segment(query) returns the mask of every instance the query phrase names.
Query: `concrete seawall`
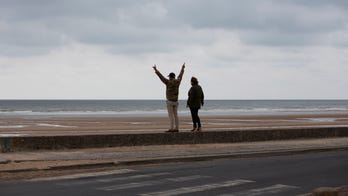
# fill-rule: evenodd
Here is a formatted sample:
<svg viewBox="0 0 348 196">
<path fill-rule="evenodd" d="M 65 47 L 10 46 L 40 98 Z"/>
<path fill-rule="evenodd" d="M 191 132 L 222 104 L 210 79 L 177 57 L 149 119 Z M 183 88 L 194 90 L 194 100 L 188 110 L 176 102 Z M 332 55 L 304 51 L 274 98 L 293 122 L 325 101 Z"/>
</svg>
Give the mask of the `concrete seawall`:
<svg viewBox="0 0 348 196">
<path fill-rule="evenodd" d="M 120 146 L 134 146 L 157 145 L 186 144 L 197 144 L 220 143 L 253 142 L 258 141 L 281 140 L 306 139 L 317 138 L 344 137 L 348 137 L 348 127 L 324 127 L 322 128 L 284 128 L 237 130 L 208 131 L 197 133 L 186 132 L 172 133 L 158 133 L 124 134 L 85 135 L 49 136 L 27 136 L 5 137 L 0 137 L 0 148 L 1 152 L 6 152 L 44 150 L 70 149 L 83 148 L 115 147 Z"/>
</svg>

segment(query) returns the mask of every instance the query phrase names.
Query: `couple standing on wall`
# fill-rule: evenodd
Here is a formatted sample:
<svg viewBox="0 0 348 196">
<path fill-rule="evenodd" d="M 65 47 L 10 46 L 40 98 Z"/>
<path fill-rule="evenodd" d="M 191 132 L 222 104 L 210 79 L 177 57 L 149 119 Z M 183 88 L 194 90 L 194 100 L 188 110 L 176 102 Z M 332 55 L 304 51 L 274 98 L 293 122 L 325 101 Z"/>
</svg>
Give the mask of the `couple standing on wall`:
<svg viewBox="0 0 348 196">
<path fill-rule="evenodd" d="M 160 79 L 166 86 L 166 101 L 168 113 L 170 121 L 170 128 L 167 132 L 179 132 L 179 123 L 177 111 L 178 111 L 178 100 L 179 88 L 184 72 L 185 66 L 185 62 L 182 66 L 180 73 L 176 79 L 173 72 L 168 75 L 169 79 L 165 78 L 157 69 L 156 65 L 153 66 L 153 68 Z M 204 94 L 202 89 L 198 82 L 197 78 L 193 77 L 191 79 L 191 87 L 188 93 L 187 107 L 190 108 L 193 125 L 193 129 L 190 131 L 202 131 L 200 119 L 198 115 L 199 110 L 204 103 Z"/>
</svg>

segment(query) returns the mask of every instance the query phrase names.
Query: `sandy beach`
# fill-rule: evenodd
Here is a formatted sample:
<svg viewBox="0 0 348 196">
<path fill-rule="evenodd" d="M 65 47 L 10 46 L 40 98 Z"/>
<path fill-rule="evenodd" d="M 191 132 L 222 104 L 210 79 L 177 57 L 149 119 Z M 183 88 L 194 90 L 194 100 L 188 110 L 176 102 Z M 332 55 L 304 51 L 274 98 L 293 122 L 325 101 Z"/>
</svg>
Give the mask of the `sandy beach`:
<svg viewBox="0 0 348 196">
<path fill-rule="evenodd" d="M 167 116 L 155 117 L 43 117 L 0 117 L 0 136 L 33 135 L 62 135 L 71 134 L 75 135 L 84 134 L 103 134 L 126 133 L 157 132 L 162 132 L 168 130 L 168 120 Z M 226 130 L 240 129 L 259 128 L 297 127 L 315 127 L 326 126 L 331 127 L 344 126 L 348 126 L 348 114 L 294 114 L 288 115 L 283 114 L 279 115 L 217 115 L 201 116 L 203 131 Z M 191 116 L 180 116 L 180 131 L 188 131 L 192 128 Z"/>
</svg>

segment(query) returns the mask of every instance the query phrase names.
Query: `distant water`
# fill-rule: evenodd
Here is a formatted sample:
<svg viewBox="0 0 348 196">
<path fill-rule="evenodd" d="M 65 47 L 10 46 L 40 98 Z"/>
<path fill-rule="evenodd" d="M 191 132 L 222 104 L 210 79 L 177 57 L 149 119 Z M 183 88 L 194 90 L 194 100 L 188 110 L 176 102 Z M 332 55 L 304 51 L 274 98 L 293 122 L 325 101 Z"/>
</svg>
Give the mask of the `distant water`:
<svg viewBox="0 0 348 196">
<path fill-rule="evenodd" d="M 154 116 L 163 115 L 167 114 L 165 100 L 0 100 L 0 117 L 9 116 Z M 348 113 L 348 100 L 206 100 L 204 106 L 200 112 L 203 115 L 222 115 L 226 114 L 239 115 L 266 114 L 292 114 L 315 113 Z M 189 115 L 189 111 L 186 107 L 186 101 L 180 101 L 179 113 L 183 115 Z"/>
</svg>

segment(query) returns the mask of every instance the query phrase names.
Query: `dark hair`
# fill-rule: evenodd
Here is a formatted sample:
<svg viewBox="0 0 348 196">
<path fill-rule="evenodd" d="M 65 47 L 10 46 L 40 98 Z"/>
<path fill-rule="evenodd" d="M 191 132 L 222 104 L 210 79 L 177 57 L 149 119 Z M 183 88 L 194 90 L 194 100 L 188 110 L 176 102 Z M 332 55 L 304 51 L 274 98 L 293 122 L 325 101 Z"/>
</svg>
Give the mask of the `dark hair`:
<svg viewBox="0 0 348 196">
<path fill-rule="evenodd" d="M 193 77 L 191 78 L 191 82 L 193 85 L 197 85 L 198 83 L 198 82 L 197 78 Z"/>
<path fill-rule="evenodd" d="M 171 78 L 175 78 L 175 73 L 171 72 L 168 76 Z"/>
</svg>

